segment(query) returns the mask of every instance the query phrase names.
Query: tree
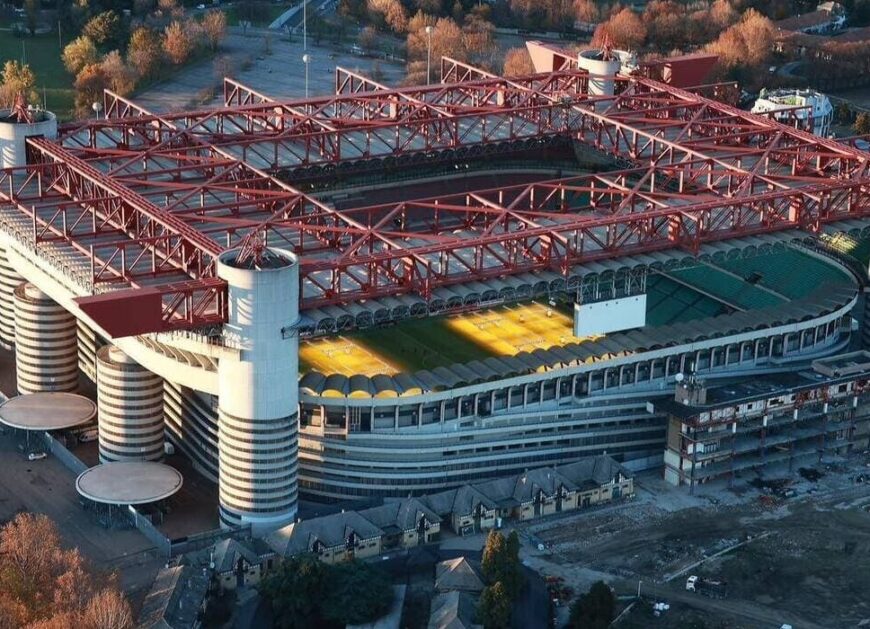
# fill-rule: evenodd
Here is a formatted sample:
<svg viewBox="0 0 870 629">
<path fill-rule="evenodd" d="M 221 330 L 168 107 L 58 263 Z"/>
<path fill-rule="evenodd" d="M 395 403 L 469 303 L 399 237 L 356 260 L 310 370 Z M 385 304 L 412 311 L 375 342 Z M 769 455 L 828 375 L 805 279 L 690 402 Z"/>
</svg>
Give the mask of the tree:
<svg viewBox="0 0 870 629">
<path fill-rule="evenodd" d="M 512 600 L 518 595 L 523 583 L 522 569 L 519 557 L 519 538 L 514 530 L 507 540 L 499 531 L 491 530 L 487 537 L 483 552 L 481 566 L 484 577 L 490 585 L 501 582 L 507 594 Z"/>
<path fill-rule="evenodd" d="M 760 75 L 758 71 L 769 61 L 776 30 L 771 21 L 753 9 L 749 9 L 743 15 L 740 21 L 722 32 L 716 41 L 710 43 L 705 49 L 718 55 L 720 67 L 728 73 L 740 75 L 748 83 L 758 83 Z"/>
<path fill-rule="evenodd" d="M 102 50 L 112 50 L 120 47 L 125 43 L 126 35 L 125 30 L 120 18 L 116 12 L 110 10 L 99 13 L 88 21 L 82 30 L 82 34 L 90 39 L 96 47 Z"/>
<path fill-rule="evenodd" d="M 212 51 L 216 51 L 218 47 L 225 37 L 227 24 L 226 15 L 223 11 L 215 10 L 209 10 L 204 16 L 201 24 L 205 39 Z"/>
<path fill-rule="evenodd" d="M 388 576 L 381 569 L 369 563 L 351 561 L 332 566 L 330 570 L 323 610 L 324 618 L 341 626 L 368 623 L 385 614 L 391 606 L 394 596 Z"/>
<path fill-rule="evenodd" d="M 66 629 L 70 627 L 85 629 L 129 629 L 134 625 L 129 606 L 117 587 L 113 576 L 101 579 L 101 590 L 95 586 L 96 579 L 77 549 L 62 549 L 57 529 L 52 521 L 45 516 L 23 513 L 0 529 L 0 627 L 28 627 L 34 629 Z"/>
<path fill-rule="evenodd" d="M 133 69 L 126 64 L 123 58 L 116 49 L 105 56 L 101 64 L 103 71 L 105 74 L 111 90 L 120 95 L 124 96 L 130 93 L 135 86 L 136 78 Z"/>
<path fill-rule="evenodd" d="M 586 23 L 590 23 L 593 24 L 598 22 L 600 18 L 600 14 L 598 6 L 593 0 L 575 0 L 573 5 L 575 20 Z"/>
<path fill-rule="evenodd" d="M 129 603 L 117 589 L 108 588 L 99 591 L 90 600 L 84 610 L 82 617 L 82 626 L 86 629 L 125 629 L 134 625 L 134 619 Z"/>
<path fill-rule="evenodd" d="M 76 76 L 86 65 L 92 64 L 98 62 L 98 53 L 96 47 L 91 39 L 87 36 L 83 35 L 70 42 L 64 49 L 62 55 L 63 63 L 69 73 Z"/>
<path fill-rule="evenodd" d="M 146 27 L 140 27 L 133 31 L 127 50 L 128 63 L 134 68 L 140 77 L 151 77 L 159 65 L 162 55 L 162 49 L 160 39 L 157 33 Z"/>
<path fill-rule="evenodd" d="M 614 15 L 607 21 L 599 25 L 596 29 L 592 41 L 594 45 L 603 45 L 605 37 L 609 37 L 611 42 L 616 48 L 630 50 L 639 50 L 644 44 L 647 33 L 647 28 L 637 14 L 629 8 L 625 8 Z"/>
<path fill-rule="evenodd" d="M 360 32 L 357 39 L 359 46 L 365 51 L 373 51 L 377 46 L 379 37 L 376 29 L 370 26 L 365 26 Z"/>
<path fill-rule="evenodd" d="M 109 80 L 100 64 L 88 64 L 77 75 L 74 83 L 75 93 L 75 105 L 77 114 L 82 117 L 89 116 L 93 103 L 102 101 L 103 90 L 109 87 Z"/>
<path fill-rule="evenodd" d="M 171 62 L 176 65 L 180 65 L 187 60 L 194 48 L 194 43 L 191 38 L 189 32 L 182 23 L 176 20 L 164 29 L 163 46 L 164 51 Z"/>
<path fill-rule="evenodd" d="M 25 17 L 27 29 L 31 36 L 35 35 L 40 13 L 40 9 L 39 0 L 25 0 L 24 5 Z"/>
<path fill-rule="evenodd" d="M 535 73 L 529 52 L 524 48 L 511 48 L 505 54 L 502 75 L 506 77 L 521 76 Z"/>
<path fill-rule="evenodd" d="M 615 616 L 616 599 L 611 589 L 601 580 L 592 585 L 589 591 L 578 598 L 572 605 L 570 611 L 570 626 L 576 629 L 607 629 Z"/>
<path fill-rule="evenodd" d="M 38 101 L 38 95 L 35 90 L 35 76 L 29 65 L 10 60 L 5 62 L 2 72 L 2 82 L 0 82 L 0 106 L 7 108 L 12 107 L 18 94 L 21 93 L 31 103 Z"/>
<path fill-rule="evenodd" d="M 282 629 L 303 629 L 316 625 L 321 613 L 322 598 L 327 584 L 327 566 L 310 554 L 286 559 L 276 569 L 269 572 L 258 586 L 259 593 L 271 604 L 276 626 Z"/>
<path fill-rule="evenodd" d="M 870 134 L 870 114 L 861 111 L 858 115 L 855 121 L 854 127 L 857 134 L 860 135 L 865 135 Z"/>
<path fill-rule="evenodd" d="M 482 624 L 485 629 L 503 629 L 509 626 L 512 609 L 512 601 L 501 581 L 486 587 L 481 594 L 477 608 L 478 622 Z"/>
<path fill-rule="evenodd" d="M 376 15 L 381 22 L 394 32 L 399 33 L 406 31 L 408 21 L 408 17 L 404 7 L 399 0 L 367 0 L 367 8 L 369 16 Z"/>
</svg>

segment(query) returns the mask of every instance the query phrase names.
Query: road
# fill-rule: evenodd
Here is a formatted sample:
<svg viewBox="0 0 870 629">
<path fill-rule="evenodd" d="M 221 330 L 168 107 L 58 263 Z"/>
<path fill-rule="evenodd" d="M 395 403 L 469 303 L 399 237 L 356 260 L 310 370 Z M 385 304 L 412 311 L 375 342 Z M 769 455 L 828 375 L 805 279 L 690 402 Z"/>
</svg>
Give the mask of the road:
<svg viewBox="0 0 870 629">
<path fill-rule="evenodd" d="M 669 602 L 679 602 L 704 611 L 714 612 L 720 617 L 736 616 L 759 627 L 780 627 L 784 622 L 801 629 L 826 629 L 821 625 L 811 622 L 791 612 L 777 609 L 747 601 L 733 598 L 715 599 L 687 591 L 679 584 L 673 585 L 658 583 L 655 589 L 657 599 Z M 619 593 L 625 595 L 635 594 L 637 590 L 637 584 L 623 581 L 616 588 Z"/>
</svg>

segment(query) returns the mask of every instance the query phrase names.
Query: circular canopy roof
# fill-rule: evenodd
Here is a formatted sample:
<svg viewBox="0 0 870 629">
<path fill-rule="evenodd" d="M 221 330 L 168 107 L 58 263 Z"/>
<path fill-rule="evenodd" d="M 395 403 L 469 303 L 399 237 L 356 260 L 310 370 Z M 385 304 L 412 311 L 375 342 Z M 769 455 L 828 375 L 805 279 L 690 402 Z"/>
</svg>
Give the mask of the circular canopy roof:
<svg viewBox="0 0 870 629">
<path fill-rule="evenodd" d="M 76 394 L 60 392 L 40 392 L 11 398 L 0 405 L 0 422 L 14 428 L 35 431 L 46 431 L 67 429 L 89 422 L 96 414 L 96 404 L 88 398 Z"/>
<path fill-rule="evenodd" d="M 93 467 L 80 474 L 76 481 L 76 489 L 80 495 L 95 502 L 118 505 L 133 505 L 149 503 L 164 499 L 176 493 L 182 487 L 182 475 L 175 469 L 167 465 L 154 462 L 110 462 Z"/>
</svg>

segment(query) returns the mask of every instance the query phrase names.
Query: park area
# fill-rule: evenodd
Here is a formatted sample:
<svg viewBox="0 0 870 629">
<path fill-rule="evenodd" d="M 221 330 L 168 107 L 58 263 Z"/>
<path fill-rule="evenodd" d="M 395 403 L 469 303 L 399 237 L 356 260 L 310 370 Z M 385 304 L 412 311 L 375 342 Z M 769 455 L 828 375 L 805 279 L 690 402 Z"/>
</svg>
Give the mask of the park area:
<svg viewBox="0 0 870 629">
<path fill-rule="evenodd" d="M 508 356 L 582 341 L 572 334 L 572 318 L 565 310 L 535 302 L 515 304 L 443 317 L 432 317 L 404 322 L 398 325 L 305 341 L 300 344 L 300 360 L 303 370 L 315 370 L 325 374 L 364 375 L 392 374 L 428 369 L 500 356 Z"/>
<path fill-rule="evenodd" d="M 0 58 L 4 61 L 13 60 L 29 64 L 36 76 L 35 89 L 46 108 L 57 113 L 61 119 L 69 118 L 74 103 L 73 78 L 64 68 L 61 58 L 61 49 L 56 31 L 32 37 L 21 37 L 9 30 L 0 30 Z"/>
</svg>

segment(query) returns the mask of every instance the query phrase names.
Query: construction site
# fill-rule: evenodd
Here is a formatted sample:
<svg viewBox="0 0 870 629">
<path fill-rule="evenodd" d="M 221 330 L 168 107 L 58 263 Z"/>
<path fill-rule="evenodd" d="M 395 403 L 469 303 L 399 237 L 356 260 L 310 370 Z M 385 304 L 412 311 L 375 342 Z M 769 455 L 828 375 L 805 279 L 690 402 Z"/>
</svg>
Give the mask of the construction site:
<svg viewBox="0 0 870 629">
<path fill-rule="evenodd" d="M 870 623 L 870 608 L 861 574 L 870 568 L 870 457 L 862 451 L 835 465 L 816 465 L 789 472 L 786 466 L 771 466 L 764 475 L 746 474 L 729 487 L 726 481 L 710 482 L 694 494 L 674 493 L 663 479 L 648 474 L 636 479 L 635 500 L 598 511 L 524 526 L 526 564 L 575 591 L 585 591 L 593 581 L 603 579 L 615 589 L 624 612 L 615 627 L 778 629 L 783 624 L 812 629 L 858 627 Z M 689 579 L 697 576 L 697 588 L 687 589 Z M 776 487 L 786 487 L 791 491 L 779 492 Z"/>
</svg>

